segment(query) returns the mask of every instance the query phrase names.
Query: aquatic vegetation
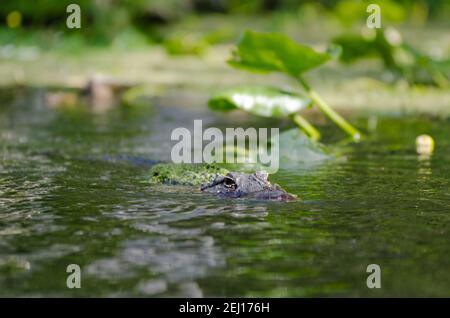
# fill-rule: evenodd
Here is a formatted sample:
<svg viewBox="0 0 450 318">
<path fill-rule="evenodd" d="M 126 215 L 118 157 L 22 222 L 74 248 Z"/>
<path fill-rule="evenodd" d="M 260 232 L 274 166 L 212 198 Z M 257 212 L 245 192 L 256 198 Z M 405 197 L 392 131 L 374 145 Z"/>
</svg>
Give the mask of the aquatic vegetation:
<svg viewBox="0 0 450 318">
<path fill-rule="evenodd" d="M 241 38 L 233 52 L 232 58 L 228 62 L 231 66 L 253 72 L 263 73 L 280 72 L 295 79 L 305 91 L 307 98 L 288 92 L 281 91 L 276 88 L 244 88 L 240 87 L 221 92 L 211 98 L 209 102 L 209 108 L 220 111 L 226 111 L 239 108 L 261 116 L 272 117 L 279 117 L 288 116 L 302 129 L 306 132 L 309 137 L 317 141 L 321 137 L 317 129 L 297 112 L 308 105 L 315 105 L 332 121 L 355 140 L 360 139 L 361 133 L 349 123 L 330 106 L 321 97 L 309 84 L 305 78 L 304 73 L 321 65 L 331 59 L 331 54 L 318 52 L 310 47 L 296 42 L 284 35 L 277 33 L 261 33 L 250 31 L 246 31 Z"/>
<path fill-rule="evenodd" d="M 228 173 L 228 170 L 216 164 L 177 164 L 163 163 L 153 166 L 150 170 L 150 183 L 155 184 L 162 183 L 160 184 L 185 185 L 199 186 L 209 182 L 219 174 L 223 175 Z"/>
<path fill-rule="evenodd" d="M 299 114 L 298 112 L 306 107 L 310 107 L 312 102 L 309 98 L 296 94 L 278 89 L 273 87 L 255 86 L 246 86 L 228 89 L 221 91 L 214 96 L 209 102 L 209 107 L 218 111 L 229 111 L 235 109 L 240 109 L 259 116 L 266 117 L 277 117 L 275 118 L 289 117 L 296 123 L 305 130 L 312 139 L 317 140 L 320 138 L 320 133 Z"/>
<path fill-rule="evenodd" d="M 438 59 L 417 50 L 410 45 L 403 42 L 400 33 L 392 27 L 386 30 L 381 29 L 365 34 L 358 35 L 352 34 L 344 34 L 332 40 L 333 44 L 337 45 L 341 48 L 341 52 L 339 56 L 340 61 L 344 63 L 350 63 L 363 58 L 374 57 L 382 60 L 385 68 L 391 71 L 398 78 L 404 78 L 410 83 L 415 83 L 426 82 L 430 80 L 434 84 L 442 88 L 449 87 L 450 60 L 444 60 Z"/>
<path fill-rule="evenodd" d="M 216 110 L 221 110 L 226 111 L 239 108 L 256 115 L 266 117 L 287 117 L 311 105 L 311 100 L 306 97 L 272 87 L 256 86 L 242 86 L 240 87 L 219 91 L 209 103 L 210 107 Z"/>
<path fill-rule="evenodd" d="M 295 128 L 282 132 L 279 136 L 279 140 L 272 140 L 272 147 L 278 147 L 280 155 L 280 165 L 284 167 L 284 168 L 293 167 L 299 164 L 313 164 L 325 161 L 331 159 L 337 155 L 324 145 L 309 138 L 300 130 Z"/>
</svg>

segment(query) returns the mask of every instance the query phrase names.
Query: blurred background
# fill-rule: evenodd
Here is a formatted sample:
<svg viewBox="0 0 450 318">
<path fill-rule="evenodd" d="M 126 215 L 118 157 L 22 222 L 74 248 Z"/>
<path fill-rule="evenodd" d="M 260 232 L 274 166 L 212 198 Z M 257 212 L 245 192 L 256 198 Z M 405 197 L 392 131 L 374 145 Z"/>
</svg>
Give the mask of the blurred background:
<svg viewBox="0 0 450 318">
<path fill-rule="evenodd" d="M 67 14 L 66 7 L 74 1 L 37 0 L 32 2 L 24 0 L 13 1 L 3 0 L 0 9 L 0 86 L 16 85 L 85 87 L 90 77 L 100 74 L 123 81 L 148 85 L 152 93 L 159 91 L 194 87 L 199 92 L 229 85 L 251 82 L 282 82 L 289 88 L 290 83 L 275 75 L 264 79 L 230 69 L 225 62 L 229 58 L 231 48 L 244 30 L 279 32 L 286 34 L 298 41 L 309 44 L 320 50 L 326 49 L 335 37 L 343 35 L 367 34 L 366 20 L 369 15 L 366 10 L 371 1 L 334 0 L 308 1 L 280 0 L 156 0 L 116 1 L 110 0 L 78 1 L 81 11 L 81 29 L 69 29 L 66 25 Z M 447 60 L 450 55 L 450 34 L 449 30 L 450 2 L 443 0 L 383 0 L 375 2 L 381 6 L 382 26 L 397 43 L 398 38 L 434 58 Z M 384 68 L 381 59 L 363 59 L 363 63 L 348 63 L 344 67 L 330 63 L 326 67 L 312 73 L 312 80 L 317 82 L 335 100 L 338 108 L 343 101 L 348 106 L 360 104 L 360 99 L 364 98 L 370 104 L 371 96 L 359 97 L 360 90 L 355 91 L 351 78 L 357 78 L 361 88 L 370 89 L 375 87 L 379 90 L 385 84 L 391 84 L 394 80 L 392 74 Z M 342 101 L 341 87 L 335 87 L 343 77 L 352 89 L 349 95 L 359 95 Z M 403 103 L 399 94 L 389 94 L 390 86 L 384 92 L 388 100 L 387 108 Z M 416 97 L 409 100 L 411 109 L 416 109 Z M 395 81 L 401 87 L 405 86 L 403 81 Z M 364 80 L 365 76 L 370 78 L 370 83 Z M 444 74 L 449 70 L 448 62 Z"/>
<path fill-rule="evenodd" d="M 65 46 L 73 49 L 78 45 L 113 45 L 127 47 L 131 44 L 138 45 L 157 43 L 164 43 L 178 31 L 192 34 L 202 38 L 208 44 L 232 41 L 241 27 L 256 26 L 274 31 L 289 31 L 289 26 L 298 28 L 310 23 L 327 24 L 334 23 L 338 20 L 348 26 L 357 19 L 363 21 L 366 17 L 365 9 L 369 2 L 360 11 L 363 1 L 353 0 L 321 0 L 315 1 L 303 0 L 151 0 L 123 1 L 103 0 L 65 1 L 38 0 L 32 2 L 25 0 L 10 1 L 4 0 L 0 8 L 2 32 L 1 39 L 3 43 L 26 44 L 34 44 L 44 48 Z M 450 2 L 443 0 L 393 0 L 391 1 L 371 1 L 382 6 L 385 21 L 400 23 L 407 23 L 422 27 L 428 23 L 444 22 L 449 20 Z M 66 7 L 72 3 L 80 4 L 82 12 L 82 31 L 66 29 Z"/>
</svg>

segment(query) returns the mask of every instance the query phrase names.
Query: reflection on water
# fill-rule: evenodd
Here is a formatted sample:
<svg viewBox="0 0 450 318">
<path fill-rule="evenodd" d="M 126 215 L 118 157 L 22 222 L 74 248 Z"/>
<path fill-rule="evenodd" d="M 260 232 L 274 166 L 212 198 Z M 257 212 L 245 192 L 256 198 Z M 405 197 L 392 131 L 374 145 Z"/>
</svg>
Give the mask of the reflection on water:
<svg viewBox="0 0 450 318">
<path fill-rule="evenodd" d="M 173 128 L 192 123 L 193 118 L 205 118 L 206 123 L 221 127 L 233 127 L 233 118 L 200 110 L 183 109 L 176 106 L 121 108 L 102 114 L 74 110 L 60 111 L 49 109 L 43 104 L 41 91 L 20 91 L 14 99 L 1 100 L 0 111 L 0 296 L 110 296 L 356 296 L 450 296 L 449 221 L 450 123 L 420 119 L 378 119 L 369 140 L 358 145 L 346 146 L 344 160 L 329 161 L 324 164 L 279 171 L 271 179 L 300 197 L 299 201 L 288 203 L 220 199 L 187 187 L 151 186 L 145 183 L 146 167 L 126 162 L 103 160 L 104 156 L 126 155 L 165 160 L 170 152 L 170 133 Z M 422 161 L 415 152 L 414 140 L 418 133 L 429 133 L 438 142 L 434 155 Z M 366 266 L 372 263 L 380 264 L 382 271 L 382 289 L 369 291 L 366 286 Z M 80 264 L 82 271 L 82 289 L 70 290 L 66 287 L 66 266 L 72 263 Z M 269 127 L 274 122 L 251 119 L 251 124 Z M 325 127 L 330 140 L 336 140 L 334 127 Z"/>
</svg>

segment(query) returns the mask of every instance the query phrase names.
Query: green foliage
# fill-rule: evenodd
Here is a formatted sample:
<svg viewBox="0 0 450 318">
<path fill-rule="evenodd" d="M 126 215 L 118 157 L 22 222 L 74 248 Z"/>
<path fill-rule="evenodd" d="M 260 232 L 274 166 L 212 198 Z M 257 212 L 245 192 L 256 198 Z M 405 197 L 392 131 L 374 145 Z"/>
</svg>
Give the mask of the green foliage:
<svg viewBox="0 0 450 318">
<path fill-rule="evenodd" d="M 220 16 L 227 20 L 233 21 L 233 35 L 245 25 L 255 26 L 253 22 L 256 15 L 271 13 L 270 18 L 263 17 L 267 26 L 273 25 L 278 15 L 297 19 L 300 12 L 302 21 L 322 19 L 326 19 L 335 14 L 342 22 L 351 25 L 356 21 L 360 22 L 367 17 L 366 6 L 373 2 L 381 6 L 383 22 L 401 22 L 407 19 L 413 19 L 419 16 L 426 20 L 429 16 L 442 17 L 444 21 L 448 21 L 449 5 L 449 0 L 380 0 L 376 1 L 366 0 L 323 0 L 307 1 L 285 0 L 268 1 L 256 0 L 232 0 L 222 1 L 200 0 L 132 0 L 115 1 L 69 0 L 2 0 L 0 8 L 1 26 L 5 26 L 5 17 L 13 11 L 18 11 L 22 18 L 22 28 L 31 31 L 50 31 L 64 34 L 64 38 L 73 34 L 79 35 L 82 39 L 90 44 L 108 44 L 115 40 L 117 35 L 128 29 L 138 32 L 149 41 L 161 42 L 166 34 L 165 29 L 174 27 L 179 30 L 190 32 L 183 27 L 184 20 L 190 20 L 195 17 L 202 21 L 213 13 L 221 12 Z M 77 3 L 82 8 L 82 24 L 83 32 L 66 28 L 65 24 L 67 15 L 66 8 L 70 3 Z M 218 32 L 223 30 L 222 26 L 212 27 L 209 23 L 208 31 L 212 29 Z M 236 20 L 237 17 L 245 17 L 248 24 Z M 227 35 L 217 35 L 212 36 L 230 39 Z M 250 15 L 252 19 L 246 19 Z"/>
<path fill-rule="evenodd" d="M 311 100 L 306 97 L 283 91 L 273 87 L 254 86 L 238 87 L 222 91 L 215 95 L 210 99 L 208 104 L 211 109 L 219 111 L 228 111 L 236 109 L 240 109 L 259 116 L 268 117 L 286 117 L 303 109 L 311 104 Z"/>
<path fill-rule="evenodd" d="M 391 40 L 384 30 L 377 30 L 372 37 L 360 35 L 345 34 L 336 38 L 332 41 L 334 45 L 339 45 L 341 49 L 340 61 L 346 63 L 350 63 L 363 58 L 374 57 L 382 60 L 386 68 L 398 76 L 407 79 L 410 83 L 431 82 L 443 88 L 449 87 L 449 82 L 448 77 L 450 60 L 438 60 L 434 58 L 416 50 L 406 43 L 402 43 L 400 34 L 395 30 L 391 28 L 391 31 L 396 33 L 396 41 Z"/>
<path fill-rule="evenodd" d="M 306 92 L 311 101 L 327 116 L 337 125 L 355 140 L 359 140 L 361 134 L 336 112 L 313 90 L 302 76 L 304 72 L 317 67 L 329 60 L 332 56 L 327 53 L 320 53 L 305 45 L 297 43 L 284 35 L 276 33 L 261 33 L 250 31 L 246 31 L 239 41 L 231 59 L 227 62 L 235 67 L 255 72 L 281 72 L 296 79 Z M 320 139 L 320 134 L 307 120 L 296 113 L 302 108 L 302 103 L 294 103 L 295 107 L 291 108 L 291 104 L 286 101 L 286 93 L 272 88 L 269 92 L 260 90 L 249 92 L 245 92 L 246 96 L 238 95 L 232 95 L 241 90 L 239 88 L 217 95 L 210 102 L 210 107 L 217 110 L 240 108 L 252 113 L 263 116 L 280 117 L 292 114 L 291 118 L 297 125 L 307 133 L 310 138 L 316 140 Z M 262 92 L 265 97 L 261 97 Z M 299 108 L 295 112 L 294 108 Z"/>
<path fill-rule="evenodd" d="M 286 36 L 278 33 L 259 33 L 250 31 L 246 31 L 241 38 L 237 45 L 232 57 L 228 62 L 232 66 L 253 71 L 268 72 L 279 71 L 295 77 L 328 61 L 331 57 L 326 53 L 320 53 L 309 47 L 295 42 Z"/>
</svg>

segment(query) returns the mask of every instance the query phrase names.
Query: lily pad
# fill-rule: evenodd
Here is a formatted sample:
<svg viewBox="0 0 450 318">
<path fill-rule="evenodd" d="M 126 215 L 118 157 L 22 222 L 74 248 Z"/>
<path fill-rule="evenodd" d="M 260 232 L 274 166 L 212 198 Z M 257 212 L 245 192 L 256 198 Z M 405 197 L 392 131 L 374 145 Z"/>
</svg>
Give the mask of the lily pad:
<svg viewBox="0 0 450 318">
<path fill-rule="evenodd" d="M 311 105 L 311 100 L 306 97 L 281 90 L 274 87 L 254 86 L 252 87 L 239 87 L 221 91 L 210 99 L 208 104 L 211 109 L 218 111 L 228 111 L 236 109 L 241 109 L 253 114 L 265 117 L 286 117 L 303 109 Z"/>
<path fill-rule="evenodd" d="M 306 136 L 303 132 L 295 128 L 284 132 L 279 135 L 279 141 L 272 139 L 272 148 L 278 144 L 280 157 L 280 167 L 286 168 L 287 167 L 294 166 L 300 163 L 314 163 L 324 161 L 332 158 L 330 150 L 322 144 L 312 140 Z"/>
</svg>

